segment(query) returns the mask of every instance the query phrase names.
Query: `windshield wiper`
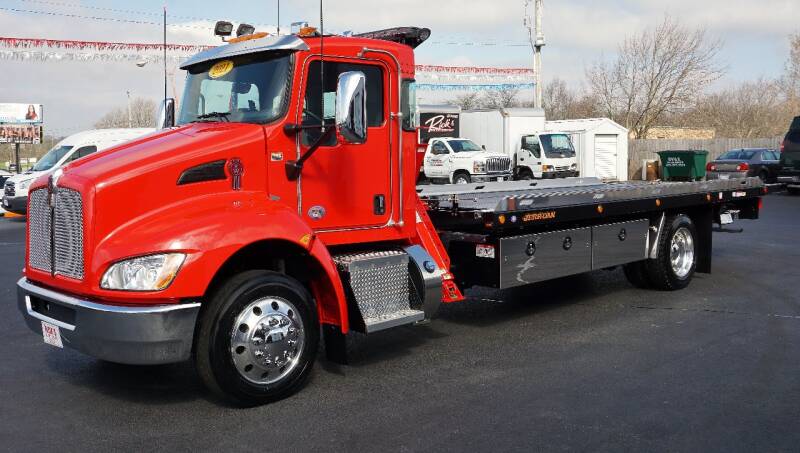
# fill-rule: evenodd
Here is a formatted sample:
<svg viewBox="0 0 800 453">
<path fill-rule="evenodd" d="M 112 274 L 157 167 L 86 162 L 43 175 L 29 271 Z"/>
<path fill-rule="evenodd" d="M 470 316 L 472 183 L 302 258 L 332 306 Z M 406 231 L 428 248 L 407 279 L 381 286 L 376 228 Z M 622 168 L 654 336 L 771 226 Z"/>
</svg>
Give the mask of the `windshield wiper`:
<svg viewBox="0 0 800 453">
<path fill-rule="evenodd" d="M 213 118 L 218 118 L 223 119 L 227 122 L 229 122 L 228 115 L 229 117 L 230 113 L 222 112 L 210 112 L 208 113 L 196 116 L 196 120 L 205 120 Z"/>
</svg>

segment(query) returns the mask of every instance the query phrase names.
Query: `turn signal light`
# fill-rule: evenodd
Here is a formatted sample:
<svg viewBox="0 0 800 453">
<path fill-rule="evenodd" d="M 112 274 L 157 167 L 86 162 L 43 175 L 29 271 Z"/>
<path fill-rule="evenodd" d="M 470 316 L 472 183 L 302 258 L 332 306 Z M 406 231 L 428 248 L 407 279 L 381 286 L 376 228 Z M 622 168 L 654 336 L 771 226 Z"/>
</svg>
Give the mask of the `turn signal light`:
<svg viewBox="0 0 800 453">
<path fill-rule="evenodd" d="M 258 39 L 269 36 L 269 33 L 263 32 L 251 34 L 249 35 L 245 35 L 235 38 L 230 39 L 226 42 L 230 43 L 234 43 Z"/>
</svg>

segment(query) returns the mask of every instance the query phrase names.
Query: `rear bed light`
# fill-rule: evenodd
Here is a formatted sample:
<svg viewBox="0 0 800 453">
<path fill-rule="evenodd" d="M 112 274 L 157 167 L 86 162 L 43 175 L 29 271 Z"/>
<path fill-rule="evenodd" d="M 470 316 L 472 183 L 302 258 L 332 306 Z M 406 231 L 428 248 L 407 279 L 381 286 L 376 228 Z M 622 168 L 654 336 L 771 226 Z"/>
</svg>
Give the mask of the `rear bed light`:
<svg viewBox="0 0 800 453">
<path fill-rule="evenodd" d="M 709 162 L 706 166 L 706 171 L 714 171 L 716 170 L 716 166 L 713 162 Z"/>
</svg>

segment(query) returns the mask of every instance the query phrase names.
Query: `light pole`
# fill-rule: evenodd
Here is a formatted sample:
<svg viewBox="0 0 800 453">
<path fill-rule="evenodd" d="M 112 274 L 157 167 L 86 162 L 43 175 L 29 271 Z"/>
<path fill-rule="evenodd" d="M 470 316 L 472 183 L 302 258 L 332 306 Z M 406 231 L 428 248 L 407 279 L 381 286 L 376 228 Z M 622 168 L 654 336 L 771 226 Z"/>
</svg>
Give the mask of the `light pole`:
<svg viewBox="0 0 800 453">
<path fill-rule="evenodd" d="M 528 30 L 530 42 L 533 50 L 534 58 L 533 64 L 535 89 L 534 102 L 534 106 L 538 108 L 542 108 L 542 90 L 541 69 L 542 65 L 541 54 L 542 47 L 545 45 L 545 41 L 542 24 L 543 0 L 524 0 L 525 13 L 524 18 L 524 24 Z M 533 3 L 533 18 L 530 11 L 531 3 Z"/>
<path fill-rule="evenodd" d="M 131 97 L 130 90 L 126 90 L 127 96 L 127 103 L 128 123 L 128 128 L 132 128 L 132 120 L 131 101 Z"/>
</svg>

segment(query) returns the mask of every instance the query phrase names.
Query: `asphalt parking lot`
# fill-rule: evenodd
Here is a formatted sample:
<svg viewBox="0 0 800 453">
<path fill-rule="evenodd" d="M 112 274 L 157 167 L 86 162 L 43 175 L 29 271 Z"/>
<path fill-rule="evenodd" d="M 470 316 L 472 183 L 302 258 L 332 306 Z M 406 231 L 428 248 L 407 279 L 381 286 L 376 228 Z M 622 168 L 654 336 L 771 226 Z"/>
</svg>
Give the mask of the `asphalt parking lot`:
<svg viewBox="0 0 800 453">
<path fill-rule="evenodd" d="M 761 221 L 742 221 L 743 234 L 714 233 L 714 274 L 697 276 L 688 289 L 673 293 L 637 290 L 628 284 L 620 270 L 598 272 L 505 292 L 471 291 L 468 302 L 443 307 L 434 323 L 351 339 L 352 365 L 343 367 L 320 360 L 306 390 L 279 403 L 252 409 L 231 408 L 208 395 L 189 364 L 152 367 L 133 367 L 100 362 L 73 351 L 50 347 L 25 326 L 16 308 L 15 287 L 24 259 L 24 219 L 0 219 L 0 450 L 122 450 L 335 451 L 486 451 L 491 450 L 556 451 L 796 451 L 800 441 L 800 242 L 800 198 L 776 194 L 766 198 Z"/>
</svg>

